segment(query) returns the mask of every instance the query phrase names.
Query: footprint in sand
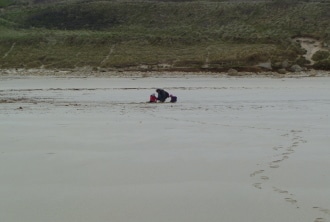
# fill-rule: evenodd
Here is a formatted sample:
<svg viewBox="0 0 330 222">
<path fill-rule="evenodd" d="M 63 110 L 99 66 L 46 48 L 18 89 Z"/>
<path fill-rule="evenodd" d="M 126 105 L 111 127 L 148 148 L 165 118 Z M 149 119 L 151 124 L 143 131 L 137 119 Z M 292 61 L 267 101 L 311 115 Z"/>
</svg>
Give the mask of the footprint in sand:
<svg viewBox="0 0 330 222">
<path fill-rule="evenodd" d="M 319 207 L 314 207 L 312 208 L 317 209 L 322 212 L 326 214 L 330 215 L 330 209 L 327 209 Z"/>
<path fill-rule="evenodd" d="M 298 142 L 294 142 L 291 147 L 297 147 L 299 143 Z"/>
<path fill-rule="evenodd" d="M 264 176 L 259 177 L 263 180 L 269 180 L 269 177 L 265 176 Z"/>
<path fill-rule="evenodd" d="M 291 130 L 292 133 L 299 133 L 303 131 L 300 130 Z"/>
<path fill-rule="evenodd" d="M 279 168 L 280 166 L 276 164 L 275 165 L 271 163 L 270 166 L 270 168 Z"/>
<path fill-rule="evenodd" d="M 258 189 L 262 189 L 261 184 L 262 183 L 256 183 L 252 185 L 254 186 L 254 187 Z"/>
<path fill-rule="evenodd" d="M 291 154 L 295 152 L 292 147 L 290 147 L 286 150 L 291 153 Z"/>
<path fill-rule="evenodd" d="M 274 149 L 272 150 L 276 150 L 276 151 L 283 148 L 282 146 L 276 146 L 272 148 Z"/>
<path fill-rule="evenodd" d="M 278 163 L 284 160 L 281 159 L 280 160 L 276 160 L 271 162 L 272 163 Z"/>
<path fill-rule="evenodd" d="M 328 209 L 320 209 L 320 211 L 326 214 L 330 215 L 330 210 Z"/>
<path fill-rule="evenodd" d="M 273 189 L 274 191 L 279 193 L 282 194 L 288 194 L 288 191 L 279 189 L 280 188 L 273 187 Z"/>
<path fill-rule="evenodd" d="M 260 174 L 264 172 L 264 170 L 258 170 L 250 174 L 250 177 L 254 177 L 255 175 Z"/>
<path fill-rule="evenodd" d="M 273 161 L 269 164 L 272 165 L 273 165 L 273 166 L 289 158 L 288 156 L 282 156 L 282 158 L 278 160 Z"/>
<path fill-rule="evenodd" d="M 307 140 L 302 140 L 304 139 L 300 140 L 300 142 L 305 143 L 307 143 Z"/>
<path fill-rule="evenodd" d="M 297 202 L 298 201 L 291 198 L 285 198 L 286 201 L 292 204 L 296 204 Z"/>
</svg>

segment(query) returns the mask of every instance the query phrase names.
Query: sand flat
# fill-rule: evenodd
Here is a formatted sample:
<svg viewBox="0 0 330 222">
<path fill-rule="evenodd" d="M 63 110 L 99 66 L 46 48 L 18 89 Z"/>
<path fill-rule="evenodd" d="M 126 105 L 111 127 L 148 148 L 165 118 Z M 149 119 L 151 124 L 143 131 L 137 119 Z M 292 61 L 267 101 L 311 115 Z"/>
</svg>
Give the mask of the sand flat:
<svg viewBox="0 0 330 222">
<path fill-rule="evenodd" d="M 0 76 L 0 220 L 8 222 L 28 221 L 35 222 L 111 221 L 116 222 L 140 221 L 147 222 L 198 222 L 202 221 L 259 222 L 321 222 L 330 221 L 330 163 L 329 159 L 330 131 L 330 77 L 313 77 L 295 78 L 183 76 L 169 77 L 90 77 L 84 78 L 45 76 Z M 151 104 L 145 103 L 158 86 L 178 96 L 178 103 Z"/>
</svg>

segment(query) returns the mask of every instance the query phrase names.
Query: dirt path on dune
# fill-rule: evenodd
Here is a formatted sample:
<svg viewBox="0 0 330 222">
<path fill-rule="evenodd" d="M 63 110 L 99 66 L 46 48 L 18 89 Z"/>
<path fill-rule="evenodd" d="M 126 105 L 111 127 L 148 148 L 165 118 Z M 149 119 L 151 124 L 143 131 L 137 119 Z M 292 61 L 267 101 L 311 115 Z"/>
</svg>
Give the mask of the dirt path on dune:
<svg viewBox="0 0 330 222">
<path fill-rule="evenodd" d="M 322 50 L 326 50 L 324 49 L 323 49 L 321 41 L 320 41 L 316 39 L 304 37 L 298 37 L 294 39 L 294 40 L 302 45 L 300 46 L 306 50 L 306 54 L 304 56 L 307 60 L 311 62 L 311 64 L 312 64 L 316 63 L 312 60 L 312 57 L 317 51 Z"/>
</svg>

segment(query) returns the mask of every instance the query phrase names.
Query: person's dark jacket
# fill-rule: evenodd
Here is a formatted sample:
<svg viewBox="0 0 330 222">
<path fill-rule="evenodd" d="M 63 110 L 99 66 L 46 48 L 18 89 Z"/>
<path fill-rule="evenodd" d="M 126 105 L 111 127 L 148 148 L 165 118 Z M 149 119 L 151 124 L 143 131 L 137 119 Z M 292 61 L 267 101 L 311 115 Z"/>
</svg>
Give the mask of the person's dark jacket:
<svg viewBox="0 0 330 222">
<path fill-rule="evenodd" d="M 159 100 L 161 102 L 165 102 L 165 100 L 169 97 L 169 93 L 162 89 L 157 89 L 156 91 L 158 94 L 157 100 Z"/>
</svg>

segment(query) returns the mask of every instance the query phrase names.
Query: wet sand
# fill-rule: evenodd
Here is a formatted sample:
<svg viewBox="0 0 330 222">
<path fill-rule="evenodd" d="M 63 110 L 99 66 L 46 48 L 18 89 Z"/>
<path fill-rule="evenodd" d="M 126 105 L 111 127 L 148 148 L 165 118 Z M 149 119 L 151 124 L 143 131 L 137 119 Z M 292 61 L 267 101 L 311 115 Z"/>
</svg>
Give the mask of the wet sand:
<svg viewBox="0 0 330 222">
<path fill-rule="evenodd" d="M 127 75 L 123 77 L 61 76 L 8 75 L 0 76 L 0 220 L 8 222 L 46 222 L 99 221 L 126 222 L 131 221 L 156 222 L 198 222 L 202 221 L 259 222 L 323 222 L 330 221 L 330 163 L 329 159 L 330 131 L 330 76 L 312 77 L 302 76 L 298 78 L 240 77 L 197 75 L 167 76 Z M 158 86 L 179 97 L 177 103 L 151 104 L 145 102 Z"/>
</svg>

